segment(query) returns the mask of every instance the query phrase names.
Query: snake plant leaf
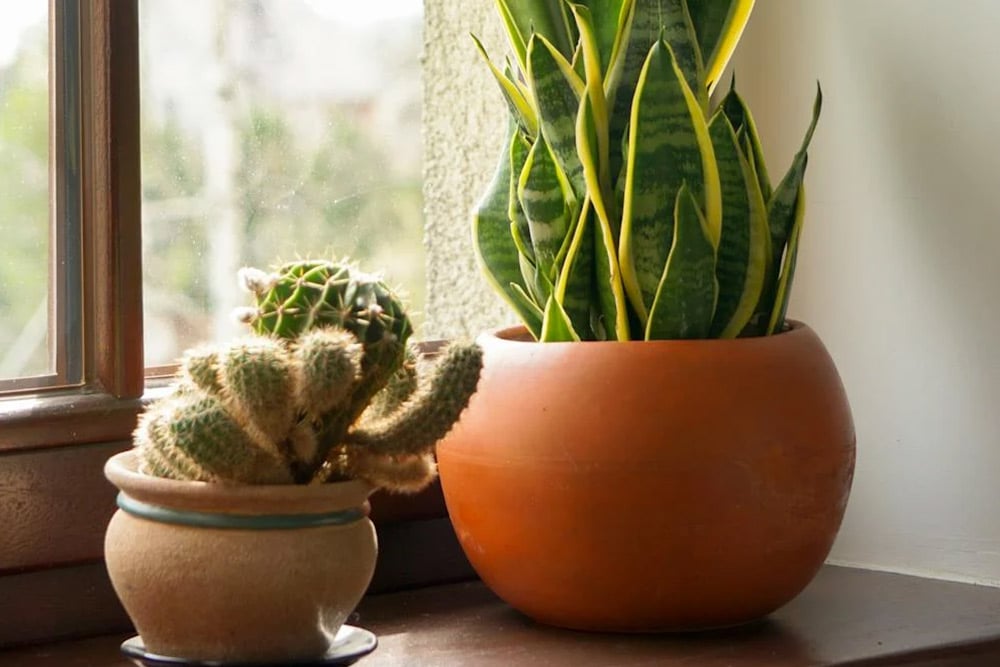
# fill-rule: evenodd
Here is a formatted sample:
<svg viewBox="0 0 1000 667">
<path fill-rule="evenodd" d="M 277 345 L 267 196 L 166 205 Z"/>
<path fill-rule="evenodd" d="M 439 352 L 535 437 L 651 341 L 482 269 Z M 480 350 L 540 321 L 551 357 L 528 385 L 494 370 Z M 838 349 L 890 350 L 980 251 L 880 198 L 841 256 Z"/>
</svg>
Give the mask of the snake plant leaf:
<svg viewBox="0 0 1000 667">
<path fill-rule="evenodd" d="M 735 90 L 735 75 L 729 92 L 721 103 L 720 108 L 724 111 L 733 127 L 741 138 L 745 135 L 750 142 L 752 150 L 744 153 L 754 166 L 765 202 L 771 201 L 772 193 L 772 186 L 768 172 L 758 132 L 752 115 L 748 106 Z"/>
<path fill-rule="evenodd" d="M 532 336 L 535 340 L 539 340 L 541 333 L 541 326 L 544 315 L 543 311 L 537 304 L 533 298 L 527 294 L 522 286 L 516 283 L 510 283 L 511 296 L 514 301 L 518 302 L 519 306 L 516 310 L 522 319 Z M 528 312 L 533 316 L 529 319 L 523 317 L 522 312 Z"/>
<path fill-rule="evenodd" d="M 594 255 L 595 285 L 600 312 L 597 318 L 599 329 L 604 332 L 606 338 L 613 340 L 630 340 L 627 305 L 617 253 L 618 231 L 613 224 L 607 205 L 610 197 L 606 195 L 600 180 L 595 149 L 596 133 L 590 95 L 583 97 L 577 123 L 577 146 L 582 161 L 590 199 L 596 218 L 594 226 Z"/>
<path fill-rule="evenodd" d="M 585 85 L 565 59 L 549 41 L 537 34 L 530 38 L 527 52 L 528 64 L 528 77 L 537 107 L 541 132 L 570 184 L 577 199 L 582 200 L 586 190 L 583 168 L 576 147 L 576 117 Z"/>
<path fill-rule="evenodd" d="M 569 187 L 555 162 L 550 149 L 544 137 L 540 135 L 529 153 L 519 179 L 517 195 L 528 221 L 531 244 L 534 254 L 536 270 L 550 283 L 554 283 L 558 274 L 557 261 L 572 224 L 573 206 L 566 198 Z"/>
<path fill-rule="evenodd" d="M 712 338 L 735 338 L 748 323 L 760 298 L 771 253 L 766 207 L 755 172 L 740 148 L 736 133 L 725 114 L 720 110 L 715 114 L 709 125 L 722 185 L 723 210 L 722 231 L 717 257 L 716 273 L 719 284 L 719 296 L 711 331 Z"/>
<path fill-rule="evenodd" d="M 678 66 L 683 73 L 689 87 L 694 94 L 702 109 L 707 113 L 708 107 L 708 97 L 704 82 L 704 65 L 688 7 L 688 0 L 657 0 L 661 24 L 661 36 L 670 46 Z"/>
<path fill-rule="evenodd" d="M 525 240 L 515 223 L 510 223 L 510 230 L 511 236 L 519 254 L 518 261 L 522 279 L 522 284 L 527 286 L 528 292 L 536 303 L 544 303 L 550 291 L 544 289 L 545 282 L 534 261 L 529 257 L 530 247 L 530 242 Z"/>
<path fill-rule="evenodd" d="M 565 57 L 570 58 L 573 52 L 574 44 L 563 6 L 562 0 L 495 0 L 498 11 L 504 24 L 508 39 L 517 59 L 522 72 L 527 71 L 527 45 L 533 33 L 544 35 Z"/>
<path fill-rule="evenodd" d="M 741 334 L 745 336 L 758 336 L 767 334 L 774 316 L 775 308 L 780 306 L 778 293 L 780 286 L 781 275 L 778 270 L 782 266 L 783 256 L 787 261 L 789 238 L 794 227 L 799 208 L 798 200 L 801 192 L 808 159 L 807 149 L 812 137 L 821 111 L 822 101 L 821 91 L 818 89 L 813 111 L 813 117 L 801 147 L 784 179 L 774 191 L 768 204 L 768 221 L 771 240 L 771 261 L 765 276 L 764 286 L 760 300 L 748 325 Z"/>
<path fill-rule="evenodd" d="M 505 145 L 492 181 L 477 206 L 473 218 L 473 242 L 483 273 L 495 289 L 523 320 L 536 337 L 541 328 L 541 317 L 539 313 L 526 306 L 515 288 L 523 292 L 519 262 L 520 255 L 510 234 L 510 223 L 507 215 L 511 170 L 508 145 Z M 512 135 L 518 132 L 513 122 L 509 131 Z"/>
<path fill-rule="evenodd" d="M 596 220 L 593 226 L 595 286 L 599 308 L 597 327 L 607 339 L 630 340 L 630 332 L 628 311 L 617 254 L 619 220 L 612 207 L 615 203 L 611 189 L 608 144 L 608 111 L 604 88 L 599 55 L 588 9 L 578 5 L 570 5 L 580 36 L 581 57 L 584 61 L 586 92 L 581 99 L 576 132 L 577 150 L 582 162 L 587 187 Z"/>
<path fill-rule="evenodd" d="M 562 306 L 574 329 L 582 339 L 592 339 L 596 336 L 591 323 L 592 307 L 591 299 L 594 292 L 594 235 L 592 218 L 594 214 L 589 198 L 584 200 L 580 215 L 573 231 L 572 239 L 562 264 L 561 272 L 555 288 L 555 295 Z"/>
<path fill-rule="evenodd" d="M 512 74 L 508 72 L 502 72 L 493 64 L 480 40 L 475 35 L 471 36 L 477 48 L 500 87 L 512 115 L 526 131 L 533 137 L 538 131 L 538 121 L 536 113 Z"/>
<path fill-rule="evenodd" d="M 780 332 L 784 325 L 789 301 L 791 287 L 796 268 L 800 234 L 804 223 L 805 203 L 805 193 L 804 186 L 800 186 L 795 208 L 795 217 L 784 258 L 781 274 L 777 288 L 773 311 L 770 318 L 767 331 L 767 335 Z"/>
<path fill-rule="evenodd" d="M 662 28 L 657 2 L 653 0 L 629 0 L 628 4 L 623 7 L 619 30 L 619 42 L 614 50 L 614 56 L 607 71 L 605 92 L 610 110 L 609 126 L 610 144 L 610 173 L 618 174 L 622 167 L 625 151 L 621 149 L 631 114 L 631 107 L 636 86 L 651 47 L 659 40 Z"/>
<path fill-rule="evenodd" d="M 768 203 L 768 213 L 772 242 L 772 255 L 776 264 L 781 261 L 781 257 L 795 221 L 796 213 L 796 204 L 804 178 L 808 160 L 808 148 L 816 128 L 822 108 L 822 91 L 817 83 L 817 92 L 814 104 L 812 118 L 801 146 L 794 158 L 788 172 L 777 187 Z"/>
<path fill-rule="evenodd" d="M 658 40 L 650 51 L 640 76 L 633 103 L 626 160 L 626 176 L 619 254 L 624 285 L 631 304 L 644 325 L 661 283 L 664 267 L 670 254 L 677 197 L 683 184 L 699 202 L 704 202 L 710 239 L 716 247 L 721 233 L 722 215 L 721 186 L 711 139 L 701 108 L 687 84 L 670 45 Z"/>
<path fill-rule="evenodd" d="M 541 335 L 539 339 L 542 342 L 566 342 L 581 341 L 580 337 L 574 329 L 569 317 L 554 294 L 547 301 L 544 313 Z"/>
<path fill-rule="evenodd" d="M 688 3 L 700 51 L 704 59 L 705 81 L 709 95 L 713 91 L 731 57 L 742 35 L 754 6 L 756 0 L 689 0 Z"/>
<path fill-rule="evenodd" d="M 533 268 L 535 263 L 534 252 L 529 242 L 531 236 L 528 220 L 521 205 L 518 195 L 518 183 L 528 157 L 532 144 L 527 141 L 520 132 L 515 131 L 510 142 L 510 179 L 508 195 L 509 199 L 508 217 L 512 224 L 512 234 L 516 241 L 522 241 L 518 246 L 519 251 L 529 259 Z M 530 284 L 529 280 L 524 284 Z"/>
<path fill-rule="evenodd" d="M 576 0 L 581 4 L 588 7 L 591 13 L 601 59 L 602 70 L 607 72 L 619 35 L 619 31 L 624 11 L 633 0 Z"/>
<path fill-rule="evenodd" d="M 593 137 L 595 141 L 590 150 L 598 179 L 597 183 L 604 200 L 605 208 L 610 203 L 611 183 L 609 156 L 609 121 L 607 100 L 604 90 L 604 77 L 600 59 L 600 54 L 590 12 L 584 5 L 570 4 L 580 37 L 579 41 L 584 62 L 586 87 L 584 93 L 587 104 L 581 104 L 581 109 L 585 108 L 589 117 L 587 137 Z M 588 187 L 592 186 L 588 179 Z"/>
<path fill-rule="evenodd" d="M 678 193 L 676 201 L 673 245 L 646 326 L 645 339 L 694 339 L 708 337 L 716 305 L 718 286 L 715 275 L 716 251 L 698 204 L 689 188 L 685 184 Z"/>
</svg>

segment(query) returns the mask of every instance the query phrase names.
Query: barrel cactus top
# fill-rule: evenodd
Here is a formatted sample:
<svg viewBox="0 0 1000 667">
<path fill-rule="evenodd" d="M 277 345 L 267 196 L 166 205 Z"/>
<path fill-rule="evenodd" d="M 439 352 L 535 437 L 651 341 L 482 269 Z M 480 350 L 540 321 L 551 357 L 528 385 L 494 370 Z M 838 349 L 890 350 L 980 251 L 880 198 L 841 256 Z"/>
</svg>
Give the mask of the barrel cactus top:
<svg viewBox="0 0 1000 667">
<path fill-rule="evenodd" d="M 271 334 L 281 338 L 295 338 L 307 330 L 327 326 L 335 326 L 351 331 L 363 344 L 374 344 L 390 336 L 404 346 L 413 331 L 411 323 L 399 298 L 378 276 L 364 273 L 351 263 L 322 260 L 306 260 L 282 264 L 273 274 L 248 267 L 240 272 L 241 282 L 256 296 L 256 307 L 251 316 L 252 327 L 258 334 Z"/>
<path fill-rule="evenodd" d="M 238 313 L 254 329 L 252 335 L 226 344 L 193 349 L 186 354 L 170 396 L 152 405 L 141 417 L 134 438 L 144 472 L 169 478 L 242 483 L 306 483 L 361 478 L 376 486 L 405 491 L 419 489 L 434 477 L 433 445 L 452 427 L 477 386 L 482 360 L 481 350 L 475 344 L 453 343 L 434 365 L 419 362 L 416 352 L 406 345 L 413 329 L 402 303 L 385 283 L 351 264 L 319 260 L 305 260 L 282 265 L 274 273 L 244 268 L 240 280 L 254 295 L 255 305 Z"/>
</svg>

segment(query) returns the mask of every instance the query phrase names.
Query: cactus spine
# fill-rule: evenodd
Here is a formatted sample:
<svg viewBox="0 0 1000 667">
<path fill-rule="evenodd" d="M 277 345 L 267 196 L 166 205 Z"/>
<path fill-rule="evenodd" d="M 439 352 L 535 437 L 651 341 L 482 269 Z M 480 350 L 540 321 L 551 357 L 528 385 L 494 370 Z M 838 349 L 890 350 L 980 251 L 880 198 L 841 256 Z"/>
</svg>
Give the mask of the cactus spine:
<svg viewBox="0 0 1000 667">
<path fill-rule="evenodd" d="M 406 346 L 413 329 L 400 301 L 384 283 L 346 263 L 307 260 L 284 265 L 273 275 L 250 268 L 241 272 L 241 281 L 255 296 L 256 306 L 240 313 L 257 334 L 222 346 L 197 348 L 185 354 L 177 381 L 170 396 L 152 405 L 141 418 L 134 438 L 145 472 L 170 478 L 262 484 L 275 483 L 304 483 L 362 478 L 377 486 L 403 491 L 418 490 L 434 477 L 433 444 L 452 427 L 477 386 L 482 361 L 480 349 L 473 344 L 453 344 L 428 373 L 417 373 L 416 354 Z"/>
</svg>

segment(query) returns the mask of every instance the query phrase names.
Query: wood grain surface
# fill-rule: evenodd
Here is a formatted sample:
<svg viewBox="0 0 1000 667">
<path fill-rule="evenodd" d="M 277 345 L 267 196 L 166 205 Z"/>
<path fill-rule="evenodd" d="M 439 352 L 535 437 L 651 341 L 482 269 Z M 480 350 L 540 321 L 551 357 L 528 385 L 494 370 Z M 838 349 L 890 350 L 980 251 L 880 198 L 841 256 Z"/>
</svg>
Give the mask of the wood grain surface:
<svg viewBox="0 0 1000 667">
<path fill-rule="evenodd" d="M 379 636 L 379 649 L 358 664 L 368 667 L 428 666 L 433 667 L 529 667 L 545 665 L 614 666 L 773 667 L 906 665 L 928 667 L 987 667 L 1000 665 L 1000 589 L 828 566 L 799 598 L 763 622 L 741 628 L 690 635 L 615 635 L 582 633 L 539 626 L 502 603 L 478 581 L 368 597 L 350 622 L 374 630 Z M 125 667 L 130 664 L 118 655 L 117 646 L 127 635 L 121 634 L 86 640 L 0 652 L 0 667 Z"/>
</svg>

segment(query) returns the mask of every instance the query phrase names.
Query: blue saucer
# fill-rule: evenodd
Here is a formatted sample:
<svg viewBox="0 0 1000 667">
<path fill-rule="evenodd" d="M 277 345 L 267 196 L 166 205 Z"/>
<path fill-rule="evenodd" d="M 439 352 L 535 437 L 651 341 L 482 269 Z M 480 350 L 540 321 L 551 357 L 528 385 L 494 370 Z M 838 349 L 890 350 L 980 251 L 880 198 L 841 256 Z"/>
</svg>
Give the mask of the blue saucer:
<svg viewBox="0 0 1000 667">
<path fill-rule="evenodd" d="M 315 667 L 339 665 L 350 665 L 377 648 L 377 638 L 371 631 L 348 625 L 344 625 L 340 629 L 326 654 L 318 658 L 304 660 L 275 662 L 231 662 L 191 660 L 151 653 L 146 650 L 139 635 L 128 639 L 121 646 L 121 652 L 135 663 L 141 667 Z"/>
</svg>

